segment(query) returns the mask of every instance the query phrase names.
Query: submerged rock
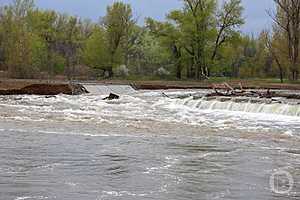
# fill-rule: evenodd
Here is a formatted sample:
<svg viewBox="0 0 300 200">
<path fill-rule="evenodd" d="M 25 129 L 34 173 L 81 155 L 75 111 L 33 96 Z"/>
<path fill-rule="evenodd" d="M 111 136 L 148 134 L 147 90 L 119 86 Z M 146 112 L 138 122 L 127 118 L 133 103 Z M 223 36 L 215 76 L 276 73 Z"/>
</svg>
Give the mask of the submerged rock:
<svg viewBox="0 0 300 200">
<path fill-rule="evenodd" d="M 217 99 L 221 102 L 225 102 L 230 101 L 233 99 L 230 97 L 221 97 Z"/>
<path fill-rule="evenodd" d="M 272 102 L 272 100 L 271 99 L 263 98 L 252 98 L 250 101 L 250 103 L 265 104 L 271 104 Z"/>
<path fill-rule="evenodd" d="M 191 94 L 185 94 L 181 95 L 177 95 L 172 98 L 179 99 L 184 99 L 188 98 L 192 96 Z"/>
<path fill-rule="evenodd" d="M 217 97 L 212 97 L 214 96 L 210 97 L 205 97 L 204 100 L 207 101 L 212 101 L 217 99 Z"/>
<path fill-rule="evenodd" d="M 48 99 L 52 98 L 56 98 L 56 96 L 54 95 L 48 95 L 44 98 Z"/>
<path fill-rule="evenodd" d="M 121 96 L 111 93 L 110 94 L 110 95 L 102 100 L 110 100 L 119 99 L 120 97 Z"/>
<path fill-rule="evenodd" d="M 262 99 L 256 98 L 252 98 L 250 101 L 250 103 L 262 103 Z"/>
<path fill-rule="evenodd" d="M 249 98 L 235 98 L 232 100 L 236 103 L 248 103 L 249 102 Z"/>
<path fill-rule="evenodd" d="M 197 94 L 191 94 L 191 96 L 193 96 L 194 101 L 195 100 L 202 99 L 206 96 L 205 95 L 200 93 L 195 93 Z"/>
</svg>

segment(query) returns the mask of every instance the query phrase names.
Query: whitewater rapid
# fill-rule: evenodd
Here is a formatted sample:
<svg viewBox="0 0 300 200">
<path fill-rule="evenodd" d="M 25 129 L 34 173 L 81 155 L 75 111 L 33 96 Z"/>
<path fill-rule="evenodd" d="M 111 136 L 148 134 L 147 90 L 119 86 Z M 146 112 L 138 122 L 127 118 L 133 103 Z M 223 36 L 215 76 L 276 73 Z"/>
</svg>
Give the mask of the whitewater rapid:
<svg viewBox="0 0 300 200">
<path fill-rule="evenodd" d="M 265 132 L 277 132 L 290 135 L 299 135 L 300 129 L 300 105 L 257 103 L 244 102 L 238 103 L 231 101 L 222 102 L 217 100 L 212 100 L 208 101 L 203 98 L 193 99 L 192 95 L 203 95 L 209 91 L 194 90 L 186 91 L 135 91 L 131 87 L 127 86 L 118 87 L 114 86 L 112 92 L 108 89 L 99 91 L 94 89 L 92 93 L 85 95 L 77 96 L 59 95 L 55 97 L 33 96 L 28 95 L 22 96 L 4 96 L 0 97 L 0 120 L 27 122 L 54 123 L 77 123 L 102 125 L 124 127 L 131 127 L 149 129 L 159 131 L 162 126 L 182 125 L 199 127 L 217 131 L 220 130 L 241 130 Z M 110 93 L 117 90 L 121 97 L 119 100 L 107 101 L 101 100 Z M 175 98 L 181 95 L 191 96 L 186 98 Z M 167 99 L 166 95 L 172 97 Z"/>
</svg>

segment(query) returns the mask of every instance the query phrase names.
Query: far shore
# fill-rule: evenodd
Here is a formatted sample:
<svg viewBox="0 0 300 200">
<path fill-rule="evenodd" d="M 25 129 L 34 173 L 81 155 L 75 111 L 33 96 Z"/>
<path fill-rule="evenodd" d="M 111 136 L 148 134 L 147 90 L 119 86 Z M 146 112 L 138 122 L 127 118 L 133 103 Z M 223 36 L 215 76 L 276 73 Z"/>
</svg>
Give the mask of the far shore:
<svg viewBox="0 0 300 200">
<path fill-rule="evenodd" d="M 259 89 L 282 90 L 300 90 L 300 84 L 292 83 L 278 83 L 274 81 L 268 80 L 236 80 L 228 80 L 220 81 L 222 80 L 196 81 L 179 81 L 157 80 L 105 80 L 89 81 L 85 80 L 83 81 L 79 80 L 73 82 L 84 84 L 91 84 L 114 85 L 132 85 L 135 89 L 146 90 L 174 89 L 212 89 L 214 84 L 219 84 L 225 82 L 232 86 L 234 88 L 240 88 L 240 82 L 244 89 Z M 0 79 L 0 90 L 20 89 L 33 84 L 67 84 L 70 82 L 63 80 L 50 80 L 28 79 Z"/>
</svg>

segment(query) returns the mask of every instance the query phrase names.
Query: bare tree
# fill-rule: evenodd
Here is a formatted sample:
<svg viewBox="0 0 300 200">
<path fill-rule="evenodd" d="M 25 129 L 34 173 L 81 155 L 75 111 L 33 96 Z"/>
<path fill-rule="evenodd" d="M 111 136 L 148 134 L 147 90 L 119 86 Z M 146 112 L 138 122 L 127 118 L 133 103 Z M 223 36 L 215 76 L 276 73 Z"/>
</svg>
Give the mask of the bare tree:
<svg viewBox="0 0 300 200">
<path fill-rule="evenodd" d="M 225 2 L 221 11 L 219 12 L 217 20 L 218 20 L 217 25 L 218 31 L 214 47 L 213 52 L 211 59 L 213 61 L 217 55 L 218 51 L 218 50 L 222 45 L 231 35 L 234 31 L 234 29 L 239 27 L 244 24 L 244 19 L 242 18 L 242 14 L 243 8 L 241 4 L 241 0 L 230 0 L 229 2 Z"/>
<path fill-rule="evenodd" d="M 292 74 L 292 80 L 296 80 L 298 79 L 299 69 L 299 59 L 300 29 L 300 0 L 273 0 L 275 3 L 277 7 L 277 12 L 275 15 L 270 14 L 276 26 L 280 28 L 285 34 L 288 45 L 288 55 L 290 63 L 290 70 Z"/>
<path fill-rule="evenodd" d="M 261 34 L 263 34 L 265 41 L 266 47 L 270 53 L 272 57 L 275 61 L 278 67 L 281 84 L 282 83 L 284 82 L 284 70 L 279 57 L 279 53 L 276 50 L 276 46 L 275 48 L 274 42 L 270 37 L 270 36 L 269 32 L 265 31 Z M 274 36 L 273 35 L 273 40 L 275 40 Z"/>
</svg>

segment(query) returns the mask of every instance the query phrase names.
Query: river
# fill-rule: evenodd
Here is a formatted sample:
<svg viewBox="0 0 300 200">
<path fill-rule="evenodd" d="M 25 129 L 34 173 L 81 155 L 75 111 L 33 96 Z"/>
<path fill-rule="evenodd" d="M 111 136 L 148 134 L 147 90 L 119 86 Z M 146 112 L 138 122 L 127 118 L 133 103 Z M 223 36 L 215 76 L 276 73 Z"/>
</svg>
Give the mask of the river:
<svg viewBox="0 0 300 200">
<path fill-rule="evenodd" d="M 127 88 L 122 94 L 119 100 L 103 101 L 104 91 L 90 86 L 91 94 L 76 96 L 59 95 L 55 97 L 31 96 L 0 96 L 0 200 L 38 200 L 42 199 L 73 200 L 142 200 L 146 199 L 163 200 L 211 200 L 215 199 L 230 200 L 267 200 L 300 199 L 300 117 L 298 113 L 300 105 L 279 105 L 275 106 L 256 104 L 232 104 L 224 105 L 217 102 L 211 103 L 190 99 L 166 98 L 166 95 L 171 96 L 207 92 L 194 90 L 186 91 L 134 91 Z"/>
</svg>

